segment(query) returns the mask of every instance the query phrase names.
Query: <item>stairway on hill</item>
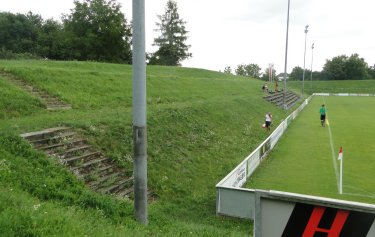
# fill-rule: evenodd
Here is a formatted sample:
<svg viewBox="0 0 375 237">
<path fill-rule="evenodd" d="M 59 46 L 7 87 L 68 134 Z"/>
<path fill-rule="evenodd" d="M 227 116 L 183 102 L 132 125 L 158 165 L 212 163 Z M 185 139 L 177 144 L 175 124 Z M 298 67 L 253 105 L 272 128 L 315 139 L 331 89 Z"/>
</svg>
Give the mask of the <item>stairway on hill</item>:
<svg viewBox="0 0 375 237">
<path fill-rule="evenodd" d="M 28 140 L 35 148 L 42 151 L 51 157 L 57 158 L 59 162 L 64 165 L 79 178 L 84 180 L 85 184 L 95 191 L 107 194 L 111 194 L 122 197 L 133 197 L 133 182 L 132 171 L 128 172 L 120 168 L 112 161 L 105 157 L 103 153 L 97 150 L 86 141 L 79 133 L 68 127 L 56 127 L 40 131 L 21 134 L 21 137 Z"/>
<path fill-rule="evenodd" d="M 0 71 L 0 75 L 4 78 L 6 79 L 13 84 L 28 92 L 34 96 L 39 98 L 43 103 L 45 106 L 47 110 L 60 110 L 71 109 L 71 105 L 67 104 L 56 97 L 51 95 L 44 91 L 35 87 L 29 83 L 23 80 L 3 71 Z"/>
<path fill-rule="evenodd" d="M 270 94 L 269 95 L 262 97 L 266 100 L 282 108 L 283 108 L 284 100 L 284 93 L 282 92 L 276 92 L 278 93 Z M 288 109 L 292 107 L 301 97 L 295 93 L 291 91 L 287 91 L 286 94 L 285 99 L 286 109 Z"/>
</svg>

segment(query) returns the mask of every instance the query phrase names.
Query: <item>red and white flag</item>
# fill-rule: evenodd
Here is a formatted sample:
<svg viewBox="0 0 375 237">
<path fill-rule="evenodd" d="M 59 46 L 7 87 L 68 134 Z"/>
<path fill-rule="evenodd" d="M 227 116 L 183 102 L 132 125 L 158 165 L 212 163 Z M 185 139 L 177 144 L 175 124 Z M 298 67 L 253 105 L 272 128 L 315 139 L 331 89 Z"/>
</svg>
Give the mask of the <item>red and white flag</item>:
<svg viewBox="0 0 375 237">
<path fill-rule="evenodd" d="M 341 160 L 343 157 L 343 151 L 342 147 L 340 147 L 339 156 L 338 155 L 338 160 Z"/>
</svg>

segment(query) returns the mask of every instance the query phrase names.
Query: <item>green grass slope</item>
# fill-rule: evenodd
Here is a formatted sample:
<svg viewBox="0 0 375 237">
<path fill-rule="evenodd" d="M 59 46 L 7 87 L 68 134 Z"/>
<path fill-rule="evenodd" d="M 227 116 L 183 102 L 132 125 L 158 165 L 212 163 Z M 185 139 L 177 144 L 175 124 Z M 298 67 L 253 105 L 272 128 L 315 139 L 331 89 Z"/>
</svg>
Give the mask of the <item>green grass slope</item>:
<svg viewBox="0 0 375 237">
<path fill-rule="evenodd" d="M 19 138 L 18 134 L 61 125 L 71 126 L 82 130 L 85 135 L 111 158 L 128 168 L 132 169 L 132 119 L 131 66 L 127 65 L 81 62 L 31 61 L 0 61 L 0 69 L 13 74 L 60 98 L 73 106 L 72 110 L 50 112 L 42 109 L 40 101 L 1 79 L 0 90 L 10 96 L 0 98 L 1 107 L 0 113 L 0 233 L 4 236 L 187 236 L 245 236 L 251 233 L 251 222 L 215 216 L 216 183 L 230 171 L 269 135 L 260 126 L 267 111 L 274 113 L 274 124 L 285 119 L 286 113 L 262 99 L 261 81 L 204 70 L 184 68 L 151 66 L 147 68 L 148 140 L 148 187 L 159 196 L 157 200 L 149 205 L 149 225 L 143 226 L 134 221 L 132 202 L 93 193 L 55 161 L 34 150 L 24 141 Z"/>
</svg>

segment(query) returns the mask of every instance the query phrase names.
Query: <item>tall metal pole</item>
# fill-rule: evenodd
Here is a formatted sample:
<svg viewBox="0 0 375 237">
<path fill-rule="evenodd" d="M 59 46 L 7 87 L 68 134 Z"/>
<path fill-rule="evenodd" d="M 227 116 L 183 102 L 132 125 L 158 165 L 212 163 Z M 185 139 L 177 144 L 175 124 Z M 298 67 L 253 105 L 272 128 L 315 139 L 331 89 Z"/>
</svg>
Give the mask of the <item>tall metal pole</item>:
<svg viewBox="0 0 375 237">
<path fill-rule="evenodd" d="M 307 39 L 308 27 L 310 26 L 306 25 L 305 28 L 305 40 L 304 55 L 304 62 L 303 71 L 302 86 L 302 97 L 304 94 L 304 86 L 305 70 L 305 66 L 306 50 L 306 43 Z"/>
<path fill-rule="evenodd" d="M 289 14 L 290 4 L 290 0 L 288 0 L 287 17 L 287 22 L 286 39 L 285 56 L 284 74 L 284 84 L 283 101 L 283 105 L 284 109 L 287 109 L 286 100 L 286 92 L 287 88 L 286 86 L 287 68 L 287 62 L 288 44 L 288 40 L 289 22 Z"/>
<path fill-rule="evenodd" d="M 134 208 L 136 220 L 143 224 L 147 224 L 148 220 L 147 207 L 147 137 L 146 120 L 147 122 L 146 113 L 146 65 L 145 42 L 145 0 L 133 0 L 132 3 L 133 27 L 133 79 L 132 77 L 133 88 L 132 92 L 133 98 L 133 130 L 134 152 Z"/>
<path fill-rule="evenodd" d="M 313 61 L 313 55 L 314 43 L 312 43 L 311 50 L 312 48 L 311 54 L 312 52 L 311 65 L 311 71 L 310 78 L 311 90 L 312 88 L 312 77 L 313 69 L 312 71 Z"/>
</svg>

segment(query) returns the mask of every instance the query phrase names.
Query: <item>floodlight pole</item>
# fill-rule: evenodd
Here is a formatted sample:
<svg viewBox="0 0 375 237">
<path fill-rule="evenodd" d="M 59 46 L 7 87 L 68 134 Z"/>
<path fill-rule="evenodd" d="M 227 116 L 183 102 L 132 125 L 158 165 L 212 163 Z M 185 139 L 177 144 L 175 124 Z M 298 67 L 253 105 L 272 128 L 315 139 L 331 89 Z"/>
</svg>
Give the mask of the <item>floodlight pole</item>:
<svg viewBox="0 0 375 237">
<path fill-rule="evenodd" d="M 313 70 L 312 72 L 313 61 L 313 57 L 314 43 L 312 43 L 311 49 L 312 49 L 311 53 L 312 51 L 311 65 L 311 69 L 310 80 L 311 90 L 312 88 L 312 74 Z"/>
<path fill-rule="evenodd" d="M 308 27 L 310 26 L 306 25 L 305 28 L 305 41 L 304 56 L 304 62 L 303 71 L 302 86 L 302 97 L 304 94 L 304 86 L 305 70 L 305 66 L 306 50 L 306 43 L 307 39 Z"/>
<path fill-rule="evenodd" d="M 148 220 L 147 207 L 147 131 L 146 126 L 147 122 L 146 113 L 146 71 L 145 36 L 145 0 L 133 0 L 132 3 L 133 27 L 133 76 L 132 80 L 133 86 L 132 92 L 133 100 L 133 130 L 134 152 L 134 207 L 135 217 L 137 221 L 143 224 L 147 224 Z"/>
<path fill-rule="evenodd" d="M 287 17 L 287 22 L 286 39 L 285 56 L 284 73 L 284 82 L 283 99 L 283 107 L 286 111 L 287 108 L 286 101 L 286 91 L 287 87 L 286 86 L 287 68 L 287 62 L 288 44 L 288 40 L 289 22 L 289 16 L 290 4 L 290 0 L 288 0 Z"/>
</svg>

